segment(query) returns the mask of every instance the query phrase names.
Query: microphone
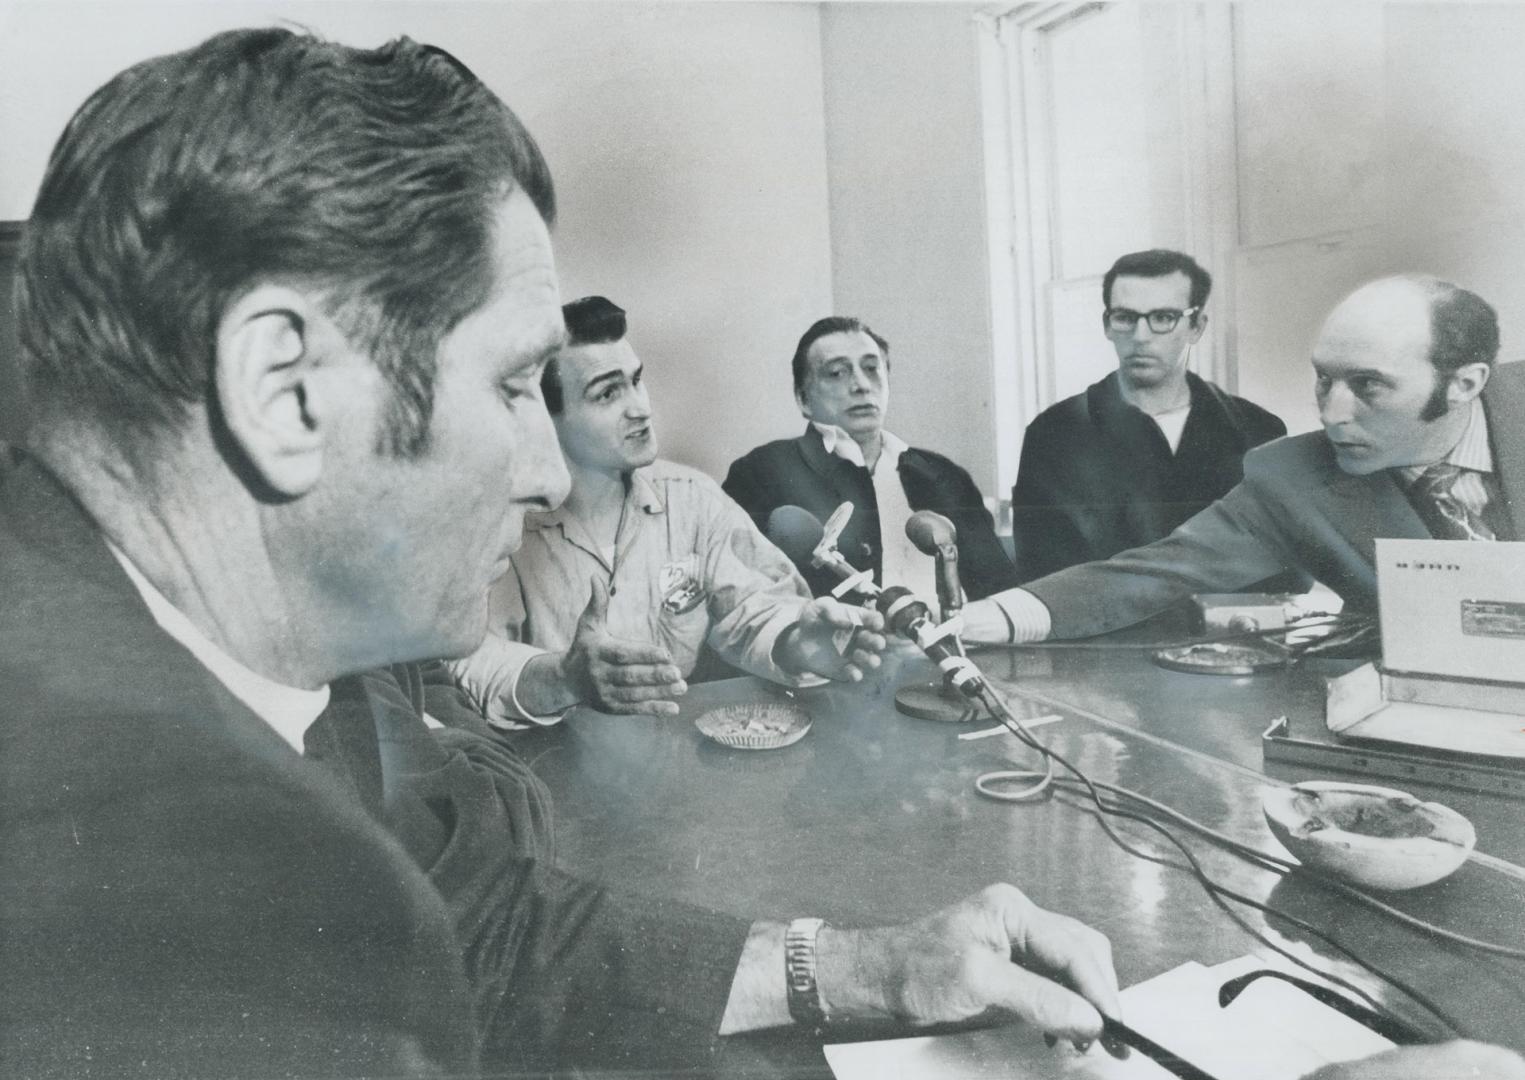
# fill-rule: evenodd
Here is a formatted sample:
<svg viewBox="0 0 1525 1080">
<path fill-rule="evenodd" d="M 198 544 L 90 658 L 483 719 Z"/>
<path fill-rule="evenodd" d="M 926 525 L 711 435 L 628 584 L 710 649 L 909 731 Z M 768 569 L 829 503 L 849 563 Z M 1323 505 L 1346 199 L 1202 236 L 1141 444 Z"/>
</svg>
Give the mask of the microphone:
<svg viewBox="0 0 1525 1080">
<path fill-rule="evenodd" d="M 815 549 L 823 537 L 823 526 L 811 513 L 795 505 L 784 505 L 774 509 L 769 516 L 766 529 L 767 538 L 784 552 L 797 566 L 811 563 Z"/>
<path fill-rule="evenodd" d="M 835 547 L 835 543 L 852 512 L 852 503 L 846 502 L 838 507 L 825 526 L 811 513 L 797 506 L 787 505 L 776 508 L 769 516 L 767 537 L 797 564 L 830 570 L 845 584 L 832 595 L 855 591 L 874 598 L 880 591 L 868 571 L 860 571 L 846 560 Z"/>
<path fill-rule="evenodd" d="M 884 617 L 888 630 L 914 642 L 936 663 L 961 693 L 972 698 L 985 696 L 989 687 L 977 668 L 961 651 L 956 637 L 950 634 L 938 636 L 927 606 L 904 587 L 894 586 L 880 590 L 870 582 L 856 587 L 876 597 L 876 607 Z M 843 581 L 863 576 L 832 548 L 824 546 L 825 529 L 814 516 L 799 506 L 785 505 L 774 510 L 769 516 L 767 536 L 797 564 L 807 560 L 813 565 L 829 569 Z M 951 544 L 955 534 L 952 524 L 940 515 L 925 513 L 916 531 Z M 834 523 L 840 526 L 841 507 L 833 515 Z M 908 524 L 908 537 L 920 547 L 916 536 L 912 536 Z"/>
<path fill-rule="evenodd" d="M 915 513 L 906 521 L 905 535 L 919 551 L 935 558 L 937 599 L 941 617 L 945 621 L 961 611 L 963 600 L 958 568 L 957 529 L 949 519 L 932 511 L 922 510 Z"/>
<path fill-rule="evenodd" d="M 938 635 L 927 605 L 902 586 L 892 586 L 883 590 L 876 601 L 878 609 L 885 619 L 887 629 L 916 643 L 928 657 L 935 661 L 951 682 L 967 697 L 978 697 L 988 688 L 978 668 L 960 651 L 957 638 L 951 634 Z"/>
</svg>

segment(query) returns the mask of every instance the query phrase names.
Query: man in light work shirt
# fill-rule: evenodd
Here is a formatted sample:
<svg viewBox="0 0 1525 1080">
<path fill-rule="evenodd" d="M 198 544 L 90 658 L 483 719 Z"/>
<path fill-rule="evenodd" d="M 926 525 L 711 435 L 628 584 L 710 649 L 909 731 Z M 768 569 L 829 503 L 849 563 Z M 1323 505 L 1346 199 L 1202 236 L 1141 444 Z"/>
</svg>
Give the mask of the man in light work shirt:
<svg viewBox="0 0 1525 1080">
<path fill-rule="evenodd" d="M 672 714 L 705 643 L 730 664 L 776 682 L 800 686 L 826 678 L 859 680 L 885 646 L 878 616 L 827 599 L 815 600 L 787 556 L 773 546 L 708 476 L 659 458 L 642 364 L 625 336 L 626 313 L 604 297 L 592 296 L 564 305 L 569 343 L 546 369 L 541 387 L 572 476 L 571 494 L 560 508 L 529 518 L 523 546 L 493 592 L 490 637 L 474 655 L 450 665 L 457 681 L 490 720 L 501 726 L 553 722 L 579 702 L 610 712 Z"/>
<path fill-rule="evenodd" d="M 1342 596 L 1348 610 L 1376 610 L 1375 538 L 1516 539 L 1525 509 L 1525 364 L 1494 365 L 1500 339 L 1496 313 L 1481 297 L 1447 282 L 1418 275 L 1379 279 L 1356 290 L 1334 309 L 1322 329 L 1311 358 L 1323 431 L 1279 440 L 1246 455 L 1244 482 L 1167 537 L 1106 560 L 1069 568 L 964 609 L 969 639 L 980 643 L 1084 637 L 1135 623 L 1196 592 L 1234 591 L 1285 569 L 1303 570 Z"/>
<path fill-rule="evenodd" d="M 1287 433 L 1277 417 L 1247 400 L 1229 394 L 1187 370 L 1188 353 L 1207 328 L 1211 276 L 1186 253 L 1158 249 L 1122 255 L 1102 278 L 1103 329 L 1118 357 L 1118 369 L 1084 391 L 1047 408 L 1026 429 L 1012 502 L 1015 551 L 1021 581 L 1031 580 L 1075 564 L 1101 559 L 1161 538 L 1226 493 L 1242 478 L 1245 451 Z"/>
<path fill-rule="evenodd" d="M 934 563 L 907 539 L 904 526 L 913 512 L 927 510 L 946 516 L 957 529 L 958 565 L 963 592 L 975 599 L 1016 584 L 1015 570 L 996 536 L 982 494 L 967 471 L 943 455 L 908 445 L 885 428 L 890 382 L 889 344 L 857 318 L 835 316 L 818 320 L 801 336 L 792 360 L 795 400 L 809 423 L 803 435 L 760 445 L 733 463 L 722 487 L 765 529 L 772 512 L 785 505 L 800 506 L 824 522 L 842 502 L 852 502 L 854 511 L 837 543 L 842 555 L 854 566 L 872 571 L 877 584 L 906 586 L 922 597 L 935 595 Z M 828 594 L 839 581 L 832 573 L 807 564 L 798 567 L 816 595 Z"/>
</svg>

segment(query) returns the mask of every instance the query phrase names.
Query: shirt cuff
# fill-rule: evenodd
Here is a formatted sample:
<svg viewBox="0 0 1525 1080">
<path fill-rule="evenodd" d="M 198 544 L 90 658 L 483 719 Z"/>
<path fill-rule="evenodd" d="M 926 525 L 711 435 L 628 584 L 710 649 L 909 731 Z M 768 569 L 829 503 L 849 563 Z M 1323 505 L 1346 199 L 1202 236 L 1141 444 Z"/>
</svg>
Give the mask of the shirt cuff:
<svg viewBox="0 0 1525 1080">
<path fill-rule="evenodd" d="M 1010 642 L 1016 644 L 1044 641 L 1052 632 L 1052 618 L 1049 609 L 1036 595 L 1024 589 L 1016 588 L 995 595 L 990 598 L 1006 617 L 1010 625 Z"/>
<path fill-rule="evenodd" d="M 447 666 L 457 684 L 492 726 L 501 730 L 521 730 L 534 726 L 549 726 L 560 722 L 572 707 L 548 715 L 534 714 L 525 709 L 517 698 L 518 683 L 526 665 L 537 656 L 544 655 L 546 651 L 520 642 L 510 641 L 490 632 L 480 648 L 468 658 L 448 662 Z"/>
</svg>

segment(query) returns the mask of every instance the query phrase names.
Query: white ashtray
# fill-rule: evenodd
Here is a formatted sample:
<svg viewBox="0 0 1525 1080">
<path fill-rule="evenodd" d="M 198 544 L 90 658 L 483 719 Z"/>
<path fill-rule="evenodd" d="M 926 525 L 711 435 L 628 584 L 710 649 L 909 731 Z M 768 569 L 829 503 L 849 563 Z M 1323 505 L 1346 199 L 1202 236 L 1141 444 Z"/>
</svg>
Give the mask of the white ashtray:
<svg viewBox="0 0 1525 1080">
<path fill-rule="evenodd" d="M 811 719 L 808 713 L 794 705 L 770 702 L 740 704 L 717 707 L 699 716 L 695 722 L 700 732 L 709 738 L 726 746 L 739 749 L 758 750 L 777 749 L 798 742 L 811 728 Z"/>
<path fill-rule="evenodd" d="M 1451 874 L 1464 862 L 1476 843 L 1475 829 L 1468 819 L 1442 804 L 1421 801 L 1408 793 L 1379 786 L 1310 780 L 1287 788 L 1269 788 L 1262 795 L 1263 811 L 1272 833 L 1301 863 L 1358 885 L 1381 890 L 1402 890 L 1430 884 Z"/>
</svg>

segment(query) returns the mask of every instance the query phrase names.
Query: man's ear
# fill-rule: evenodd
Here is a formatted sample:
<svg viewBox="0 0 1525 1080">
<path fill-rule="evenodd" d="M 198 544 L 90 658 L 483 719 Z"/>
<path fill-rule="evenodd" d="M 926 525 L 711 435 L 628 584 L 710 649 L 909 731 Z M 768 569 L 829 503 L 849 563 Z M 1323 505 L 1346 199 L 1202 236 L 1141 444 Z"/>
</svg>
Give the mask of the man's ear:
<svg viewBox="0 0 1525 1080">
<path fill-rule="evenodd" d="M 1491 366 L 1481 361 L 1463 365 L 1451 374 L 1447 388 L 1447 399 L 1450 406 L 1455 407 L 1469 403 L 1481 393 L 1491 374 Z"/>
<path fill-rule="evenodd" d="M 1204 312 L 1197 312 L 1192 317 L 1191 328 L 1189 332 L 1188 339 L 1191 344 L 1199 342 L 1204 333 L 1208 323 L 1208 315 Z"/>
<path fill-rule="evenodd" d="M 218 325 L 213 380 L 217 402 L 230 438 L 247 463 L 275 493 L 294 498 L 312 489 L 321 474 L 327 417 L 323 395 L 314 393 L 315 371 L 321 351 L 316 341 L 329 321 L 314 298 L 298 290 L 276 285 L 261 285 L 242 296 L 226 309 Z"/>
<path fill-rule="evenodd" d="M 794 392 L 794 396 L 798 407 L 805 418 L 811 419 L 810 409 L 806 401 L 805 395 L 802 389 L 796 388 Z"/>
</svg>

